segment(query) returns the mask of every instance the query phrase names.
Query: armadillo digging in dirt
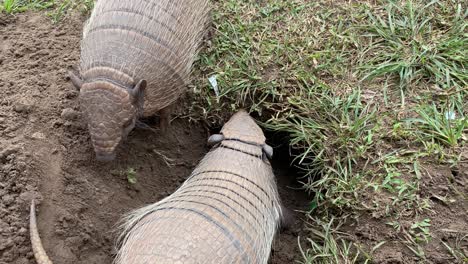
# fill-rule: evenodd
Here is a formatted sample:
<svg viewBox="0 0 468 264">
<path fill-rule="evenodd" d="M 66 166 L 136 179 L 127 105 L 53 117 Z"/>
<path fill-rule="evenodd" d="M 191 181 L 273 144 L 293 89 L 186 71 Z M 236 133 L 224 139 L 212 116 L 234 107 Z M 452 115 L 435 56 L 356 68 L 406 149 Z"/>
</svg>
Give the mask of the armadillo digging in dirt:
<svg viewBox="0 0 468 264">
<path fill-rule="evenodd" d="M 211 136 L 208 142 L 217 145 L 204 158 L 189 177 L 177 191 L 157 203 L 138 209 L 123 219 L 123 229 L 116 263 L 121 264 L 154 263 L 268 263 L 272 242 L 279 226 L 282 214 L 275 178 L 268 157 L 272 156 L 273 149 L 265 144 L 265 138 L 261 129 L 245 111 L 239 111 L 223 127 L 220 134 Z"/>
<path fill-rule="evenodd" d="M 70 72 L 71 82 L 80 90 L 80 105 L 87 122 L 97 159 L 105 161 L 113 160 L 116 154 L 115 149 L 134 127 L 138 117 L 160 114 L 162 131 L 169 123 L 169 108 L 183 92 L 189 80 L 192 65 L 209 25 L 209 0 L 186 0 L 182 1 L 166 0 L 98 0 L 84 29 L 81 47 L 81 57 L 79 73 Z"/>
</svg>

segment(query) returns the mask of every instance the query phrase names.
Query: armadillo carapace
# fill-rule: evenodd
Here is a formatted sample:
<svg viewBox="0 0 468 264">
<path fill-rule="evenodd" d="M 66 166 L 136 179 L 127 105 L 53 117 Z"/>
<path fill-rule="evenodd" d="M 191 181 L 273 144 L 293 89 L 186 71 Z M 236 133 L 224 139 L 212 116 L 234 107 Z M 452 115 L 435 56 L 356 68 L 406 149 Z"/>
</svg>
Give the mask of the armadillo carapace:
<svg viewBox="0 0 468 264">
<path fill-rule="evenodd" d="M 80 89 L 80 104 L 87 123 L 96 155 L 98 160 L 112 160 L 115 156 L 115 149 L 134 127 L 137 117 L 154 115 L 159 112 L 161 116 L 161 125 L 168 124 L 168 108 L 183 92 L 189 78 L 192 65 L 207 28 L 209 20 L 209 0 L 98 0 L 84 29 L 81 50 L 80 74 L 70 73 L 72 83 Z"/>
<path fill-rule="evenodd" d="M 208 153 L 181 187 L 171 195 L 159 202 L 134 211 L 124 219 L 123 232 L 116 263 L 121 264 L 164 263 L 214 263 L 218 264 L 231 263 L 267 263 L 270 254 L 271 246 L 279 224 L 282 213 L 274 175 L 267 157 L 271 157 L 272 149 L 267 145 L 262 131 L 251 117 L 244 111 L 239 111 L 222 127 L 221 134 L 210 137 L 210 143 L 217 143 L 216 147 Z"/>
</svg>

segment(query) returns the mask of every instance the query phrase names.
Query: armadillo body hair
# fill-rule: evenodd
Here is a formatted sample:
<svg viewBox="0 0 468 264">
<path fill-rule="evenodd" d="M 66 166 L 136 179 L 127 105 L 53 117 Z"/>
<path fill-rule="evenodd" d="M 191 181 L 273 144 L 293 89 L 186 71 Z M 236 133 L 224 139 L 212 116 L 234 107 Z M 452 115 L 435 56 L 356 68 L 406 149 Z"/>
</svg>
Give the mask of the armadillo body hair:
<svg viewBox="0 0 468 264">
<path fill-rule="evenodd" d="M 148 90 L 146 94 L 145 113 L 152 114 L 175 101 L 182 92 L 189 79 L 191 68 L 196 55 L 201 45 L 201 40 L 208 27 L 210 9 L 208 0 L 185 0 L 181 1 L 165 0 L 143 0 L 139 1 L 125 0 L 98 0 L 91 15 L 84 28 L 81 46 L 81 63 L 80 67 L 82 76 L 85 81 L 102 78 L 107 78 L 120 86 L 131 88 L 138 80 L 145 79 L 148 84 Z"/>
<path fill-rule="evenodd" d="M 209 152 L 179 189 L 161 201 L 134 211 L 124 218 L 116 264 L 153 263 L 268 263 L 272 243 L 278 227 L 282 212 L 273 171 L 263 152 L 264 137 L 261 131 L 247 113 L 239 112 L 223 128 L 223 139 L 216 148 Z M 253 124 L 253 129 L 240 129 L 230 133 L 228 129 L 237 126 L 248 126 Z M 257 140 L 244 140 L 248 138 Z"/>
</svg>

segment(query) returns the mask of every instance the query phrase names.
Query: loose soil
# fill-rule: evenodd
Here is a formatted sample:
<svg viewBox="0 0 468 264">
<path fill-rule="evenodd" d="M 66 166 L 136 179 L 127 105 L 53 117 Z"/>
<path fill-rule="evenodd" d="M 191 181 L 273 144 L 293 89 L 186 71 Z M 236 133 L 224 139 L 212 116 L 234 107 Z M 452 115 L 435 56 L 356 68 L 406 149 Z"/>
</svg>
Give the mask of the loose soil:
<svg viewBox="0 0 468 264">
<path fill-rule="evenodd" d="M 0 240 L 0 264 L 9 263 L 25 264 L 34 262 L 30 244 L 28 223 L 30 202 L 34 198 L 37 202 L 39 230 L 46 250 L 54 263 L 70 264 L 74 263 L 99 264 L 111 263 L 114 257 L 115 225 L 123 214 L 146 204 L 153 203 L 171 194 L 186 178 L 209 149 L 205 144 L 208 134 L 202 125 L 180 118 L 174 118 L 169 132 L 163 136 L 158 131 L 136 129 L 130 134 L 127 142 L 120 147 L 116 161 L 109 163 L 99 163 L 95 161 L 86 126 L 80 115 L 77 97 L 78 93 L 66 77 L 68 69 L 79 62 L 79 46 L 84 18 L 77 14 L 73 15 L 59 25 L 53 25 L 43 13 L 30 12 L 13 16 L 0 15 Z M 291 263 L 298 254 L 296 237 L 302 228 L 301 214 L 296 213 L 296 224 L 289 230 L 282 232 L 275 241 L 270 263 Z M 272 161 L 279 166 L 277 172 L 280 192 L 286 206 L 292 209 L 302 209 L 307 200 L 303 192 L 287 188 L 295 184 L 294 177 L 283 163 Z M 131 185 L 127 179 L 128 171 L 133 169 L 136 173 L 137 183 Z"/>
</svg>

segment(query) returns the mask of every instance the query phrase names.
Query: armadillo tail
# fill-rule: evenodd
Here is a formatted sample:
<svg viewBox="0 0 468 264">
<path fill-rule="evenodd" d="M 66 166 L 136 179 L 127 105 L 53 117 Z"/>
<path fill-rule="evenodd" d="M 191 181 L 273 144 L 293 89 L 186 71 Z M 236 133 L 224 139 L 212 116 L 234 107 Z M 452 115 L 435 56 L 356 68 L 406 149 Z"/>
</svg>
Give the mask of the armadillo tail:
<svg viewBox="0 0 468 264">
<path fill-rule="evenodd" d="M 30 236 L 32 247 L 37 264 L 52 264 L 52 262 L 47 255 L 43 247 L 39 234 L 37 226 L 35 207 L 35 202 L 36 201 L 32 200 L 30 210 Z"/>
</svg>

